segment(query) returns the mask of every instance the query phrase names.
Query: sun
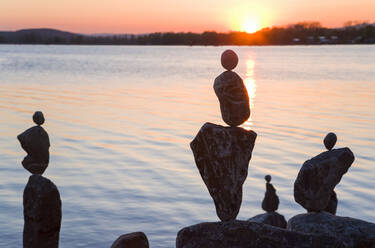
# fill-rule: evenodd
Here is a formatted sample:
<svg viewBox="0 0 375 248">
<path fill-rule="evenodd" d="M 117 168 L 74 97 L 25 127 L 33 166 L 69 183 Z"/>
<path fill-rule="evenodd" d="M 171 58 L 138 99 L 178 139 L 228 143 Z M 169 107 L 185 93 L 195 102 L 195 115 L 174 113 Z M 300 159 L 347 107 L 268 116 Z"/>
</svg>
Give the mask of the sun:
<svg viewBox="0 0 375 248">
<path fill-rule="evenodd" d="M 248 33 L 254 33 L 260 29 L 260 27 L 258 23 L 254 20 L 247 20 L 243 23 L 242 28 L 242 30 Z"/>
</svg>

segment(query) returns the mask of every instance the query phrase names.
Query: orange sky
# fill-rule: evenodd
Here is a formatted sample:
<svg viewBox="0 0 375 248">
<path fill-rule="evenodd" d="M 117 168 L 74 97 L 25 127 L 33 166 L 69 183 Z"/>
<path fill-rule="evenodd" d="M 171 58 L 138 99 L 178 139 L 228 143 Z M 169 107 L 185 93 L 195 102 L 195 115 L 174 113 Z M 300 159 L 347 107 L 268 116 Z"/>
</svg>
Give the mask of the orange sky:
<svg viewBox="0 0 375 248">
<path fill-rule="evenodd" d="M 245 22 L 252 26 L 263 27 L 277 25 L 283 25 L 303 21 L 320 21 L 324 26 L 333 27 L 342 26 L 345 21 L 352 20 L 362 20 L 375 22 L 375 0 L 294 0 L 265 0 L 259 1 L 241 0 L 151 0 L 23 0 L 1 0 L 0 9 L 0 30 L 15 30 L 25 28 L 37 28 L 42 27 L 55 28 L 69 31 L 85 33 L 138 33 L 175 31 L 188 31 L 199 32 L 210 30 L 225 32 L 231 30 L 244 30 Z"/>
</svg>

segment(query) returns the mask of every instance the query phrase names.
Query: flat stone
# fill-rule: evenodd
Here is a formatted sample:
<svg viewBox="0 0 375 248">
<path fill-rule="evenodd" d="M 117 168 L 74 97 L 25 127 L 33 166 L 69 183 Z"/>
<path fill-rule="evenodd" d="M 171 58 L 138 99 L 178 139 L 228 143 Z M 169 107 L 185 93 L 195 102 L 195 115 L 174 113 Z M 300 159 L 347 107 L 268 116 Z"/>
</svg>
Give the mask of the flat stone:
<svg viewBox="0 0 375 248">
<path fill-rule="evenodd" d="M 19 135 L 17 137 L 23 149 L 27 152 L 27 156 L 23 159 L 22 164 L 24 168 L 33 174 L 43 174 L 45 170 L 48 166 L 49 160 L 49 150 L 50 144 L 49 137 L 46 131 L 40 126 L 35 126 L 28 129 Z"/>
<path fill-rule="evenodd" d="M 57 248 L 59 244 L 59 235 L 61 224 L 61 219 L 62 215 L 61 208 L 61 201 L 59 191 L 53 182 L 48 179 L 43 177 L 40 175 L 31 175 L 27 184 L 24 190 L 23 198 L 24 214 L 23 246 L 25 248 Z"/>
<path fill-rule="evenodd" d="M 347 217 L 336 216 L 326 212 L 320 212 L 316 213 L 310 213 L 302 214 L 292 217 L 288 222 L 288 229 L 290 230 L 297 231 L 309 234 L 322 235 L 327 235 L 341 241 L 346 247 L 367 248 L 375 247 L 375 224 L 361 220 Z"/>
<path fill-rule="evenodd" d="M 241 78 L 234 72 L 230 71 L 226 71 L 221 74 L 215 79 L 214 84 L 214 90 L 217 96 L 220 103 L 221 114 L 224 121 L 226 123 L 230 126 L 237 126 L 242 124 L 249 118 L 250 114 L 249 99 L 247 90 Z"/>
<path fill-rule="evenodd" d="M 176 248 L 262 248 L 338 248 L 344 247 L 341 242 L 332 237 L 320 235 L 305 234 L 275 227 L 268 225 L 245 221 L 230 221 L 228 222 L 222 222 L 202 223 L 184 228 L 178 232 L 176 243 Z"/>
<path fill-rule="evenodd" d="M 305 162 L 300 170 L 294 185 L 294 195 L 295 201 L 303 207 L 309 212 L 315 211 L 313 212 L 321 211 L 327 208 L 332 196 L 332 193 L 335 187 L 340 181 L 342 177 L 348 170 L 354 160 L 354 156 L 352 152 L 349 148 L 342 148 L 340 149 L 332 149 L 334 150 L 324 152 L 313 158 Z"/>
<path fill-rule="evenodd" d="M 237 54 L 232 50 L 228 49 L 223 52 L 221 56 L 221 63 L 224 68 L 229 71 L 234 69 L 237 65 L 239 60 Z"/>
<path fill-rule="evenodd" d="M 149 248 L 149 243 L 146 235 L 142 232 L 135 232 L 131 233 L 122 235 L 112 244 L 111 248 Z"/>
<path fill-rule="evenodd" d="M 285 228 L 287 227 L 287 223 L 284 216 L 276 212 L 267 212 L 269 213 L 260 214 L 248 219 L 249 222 L 253 222 L 270 225 L 281 228 Z"/>
<path fill-rule="evenodd" d="M 239 212 L 242 200 L 242 186 L 247 177 L 249 164 L 257 135 L 255 132 L 237 127 L 225 127 L 209 123 L 205 123 L 200 130 L 190 145 L 194 155 L 195 161 L 201 176 L 208 189 L 208 190 L 214 201 L 218 217 L 223 221 L 234 220 Z"/>
</svg>

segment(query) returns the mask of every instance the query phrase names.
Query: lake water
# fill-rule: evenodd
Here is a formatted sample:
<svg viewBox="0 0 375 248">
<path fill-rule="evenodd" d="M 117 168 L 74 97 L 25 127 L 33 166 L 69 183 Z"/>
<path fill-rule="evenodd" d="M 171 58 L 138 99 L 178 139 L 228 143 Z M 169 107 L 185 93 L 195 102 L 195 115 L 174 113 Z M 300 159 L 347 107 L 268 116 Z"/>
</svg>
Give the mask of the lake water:
<svg viewBox="0 0 375 248">
<path fill-rule="evenodd" d="M 33 125 L 31 117 L 35 110 L 42 110 L 46 118 L 44 126 L 51 138 L 50 163 L 44 175 L 58 186 L 62 198 L 63 214 L 59 247 L 109 247 L 120 234 L 143 230 L 149 238 L 151 247 L 174 247 L 177 232 L 183 227 L 205 221 L 217 221 L 214 204 L 197 170 L 189 144 L 205 121 L 225 125 L 221 118 L 218 101 L 212 88 L 215 77 L 221 73 L 220 56 L 225 47 L 151 47 L 129 46 L 23 46 L 1 45 L 0 53 L 0 247 L 22 247 L 23 216 L 22 195 L 30 174 L 22 167 L 21 162 L 25 154 L 16 138 L 18 134 Z M 334 131 L 338 137 L 337 147 L 349 146 L 357 158 L 336 189 L 339 201 L 337 214 L 375 222 L 375 46 L 353 46 L 231 47 L 239 54 L 240 62 L 235 70 L 245 81 L 251 100 L 251 118 L 242 126 L 253 129 L 258 135 L 244 188 L 243 203 L 237 219 L 246 219 L 263 212 L 261 205 L 265 190 L 264 174 L 271 174 L 280 199 L 279 212 L 288 218 L 305 211 L 293 199 L 293 183 L 303 162 L 325 150 L 322 141 L 327 132 Z"/>
</svg>

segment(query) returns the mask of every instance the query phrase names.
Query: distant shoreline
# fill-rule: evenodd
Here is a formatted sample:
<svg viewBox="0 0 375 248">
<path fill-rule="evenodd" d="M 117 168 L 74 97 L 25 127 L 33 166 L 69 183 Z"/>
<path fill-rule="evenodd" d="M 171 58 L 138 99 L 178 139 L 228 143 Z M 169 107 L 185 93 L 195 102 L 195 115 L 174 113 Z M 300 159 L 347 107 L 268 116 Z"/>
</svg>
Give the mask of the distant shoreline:
<svg viewBox="0 0 375 248">
<path fill-rule="evenodd" d="M 318 23 L 301 23 L 283 27 L 279 27 L 265 28 L 254 33 L 237 32 L 218 33 L 214 31 L 209 31 L 201 33 L 183 32 L 175 33 L 171 32 L 143 34 L 138 35 L 133 34 L 93 35 L 80 34 L 51 29 L 26 29 L 15 31 L 0 31 L 0 44 L 28 44 L 51 45 L 147 45 L 152 46 L 156 45 L 163 46 L 251 46 L 294 45 L 339 45 L 362 44 L 375 44 L 375 23 L 371 24 L 364 23 L 340 28 L 327 28 L 323 27 Z"/>
</svg>

